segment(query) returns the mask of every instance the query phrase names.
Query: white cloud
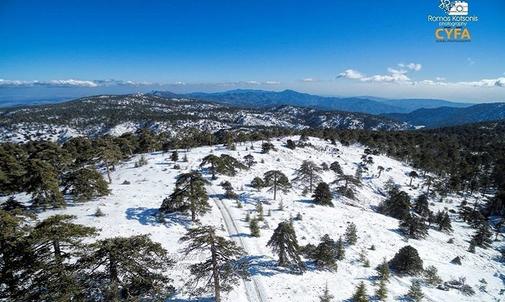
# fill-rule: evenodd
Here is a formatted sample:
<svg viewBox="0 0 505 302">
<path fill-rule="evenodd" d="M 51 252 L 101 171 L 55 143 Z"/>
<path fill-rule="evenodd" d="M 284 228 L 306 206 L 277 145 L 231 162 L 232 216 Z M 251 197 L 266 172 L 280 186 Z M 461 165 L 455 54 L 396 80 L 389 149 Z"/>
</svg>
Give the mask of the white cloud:
<svg viewBox="0 0 505 302">
<path fill-rule="evenodd" d="M 355 70 L 352 69 L 348 69 L 338 75 L 338 78 L 355 79 L 362 79 L 363 77 L 363 75 L 359 72 Z"/>
<path fill-rule="evenodd" d="M 303 81 L 301 82 L 309 82 L 307 83 L 313 82 L 317 82 L 317 80 L 313 78 L 305 78 L 301 80 Z"/>
<path fill-rule="evenodd" d="M 412 71 L 420 71 L 422 69 L 422 65 L 418 63 L 411 63 L 405 64 L 401 63 L 397 65 L 399 66 L 399 67 L 408 69 Z"/>
<path fill-rule="evenodd" d="M 265 82 L 264 83 L 264 84 L 271 85 L 278 85 L 281 83 L 277 81 L 267 81 Z"/>
<path fill-rule="evenodd" d="M 358 80 L 364 82 L 385 82 L 389 83 L 396 82 L 409 82 L 410 78 L 406 75 L 407 71 L 403 70 L 399 70 L 392 68 L 388 68 L 389 74 L 381 75 L 366 76 L 360 72 L 353 69 L 348 69 L 338 75 L 338 78 L 344 78 L 354 80 Z"/>
<path fill-rule="evenodd" d="M 36 80 L 30 81 L 10 80 L 0 79 L 0 87 L 30 87 L 34 86 L 57 87 L 82 87 L 93 88 L 97 87 L 120 86 L 140 86 L 155 85 L 154 83 L 146 82 L 127 81 L 117 80 L 78 80 L 74 79 L 54 80 L 40 81 Z"/>
</svg>

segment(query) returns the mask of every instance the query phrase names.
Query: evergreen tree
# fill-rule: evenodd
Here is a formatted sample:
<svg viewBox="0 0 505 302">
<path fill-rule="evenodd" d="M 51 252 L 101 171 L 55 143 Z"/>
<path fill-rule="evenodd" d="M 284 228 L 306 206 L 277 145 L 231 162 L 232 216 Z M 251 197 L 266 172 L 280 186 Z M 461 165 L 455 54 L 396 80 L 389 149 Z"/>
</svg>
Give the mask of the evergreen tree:
<svg viewBox="0 0 505 302">
<path fill-rule="evenodd" d="M 308 185 L 309 192 L 312 192 L 315 185 L 321 181 L 321 177 L 317 174 L 321 172 L 321 168 L 311 161 L 305 160 L 301 164 L 300 168 L 295 171 L 296 176 L 293 180 L 293 182 L 299 182 L 303 184 Z"/>
<path fill-rule="evenodd" d="M 333 270 L 337 270 L 336 258 L 337 256 L 336 243 L 330 238 L 328 234 L 326 234 L 322 237 L 321 241 L 312 253 L 311 258 L 315 260 L 315 263 L 318 268 Z"/>
<path fill-rule="evenodd" d="M 261 201 L 258 201 L 256 205 L 256 210 L 258 217 L 257 219 L 260 221 L 263 221 L 264 219 L 264 213 L 263 206 Z"/>
<path fill-rule="evenodd" d="M 356 225 L 352 222 L 350 223 L 349 223 L 347 227 L 344 235 L 345 237 L 346 244 L 350 245 L 354 245 L 357 241 L 357 230 Z"/>
<path fill-rule="evenodd" d="M 376 269 L 380 280 L 389 281 L 390 275 L 389 265 L 385 258 L 384 259 L 382 263 L 378 265 Z"/>
<path fill-rule="evenodd" d="M 264 185 L 272 190 L 274 195 L 273 199 L 276 200 L 277 191 L 280 190 L 284 192 L 288 191 L 291 186 L 288 179 L 281 171 L 277 170 L 269 170 L 271 171 L 267 171 L 264 175 Z"/>
<path fill-rule="evenodd" d="M 168 212 L 168 213 L 180 211 L 184 212 L 190 210 L 192 221 L 196 221 L 196 216 L 204 214 L 210 209 L 210 205 L 208 203 L 208 196 L 205 187 L 205 181 L 200 173 L 195 171 L 179 175 L 176 182 L 176 186 L 173 193 L 169 197 L 164 199 L 160 209 L 161 212 Z"/>
<path fill-rule="evenodd" d="M 174 150 L 171 155 L 171 161 L 175 162 L 178 161 L 179 157 L 178 152 L 177 150 Z"/>
<path fill-rule="evenodd" d="M 224 197 L 228 199 L 238 199 L 238 196 L 234 191 L 233 187 L 229 181 L 225 181 L 220 184 L 225 191 Z"/>
<path fill-rule="evenodd" d="M 332 199 L 332 195 L 328 184 L 324 182 L 320 182 L 317 186 L 312 197 L 314 198 L 314 202 L 317 204 L 334 207 L 333 206 Z"/>
<path fill-rule="evenodd" d="M 202 226 L 188 231 L 186 235 L 179 240 L 187 244 L 182 251 L 185 255 L 195 253 L 208 255 L 207 259 L 199 263 L 191 265 L 190 269 L 193 277 L 193 282 L 195 289 L 193 294 L 198 295 L 213 291 L 216 302 L 221 302 L 221 293 L 230 291 L 234 285 L 238 284 L 240 277 L 247 277 L 248 273 L 246 264 L 238 259 L 244 254 L 243 250 L 232 241 L 216 235 L 214 228 L 209 226 Z"/>
<path fill-rule="evenodd" d="M 429 217 L 430 213 L 429 207 L 428 198 L 426 194 L 422 194 L 418 196 L 418 197 L 415 201 L 412 207 L 412 210 L 420 216 L 425 218 Z"/>
<path fill-rule="evenodd" d="M 296 148 L 296 144 L 290 139 L 288 139 L 286 143 L 286 147 L 292 150 L 295 150 Z"/>
<path fill-rule="evenodd" d="M 13 144 L 0 144 L 0 192 L 4 192 L 6 194 L 22 191 L 25 183 L 26 167 L 25 167 L 28 154 L 20 146 Z"/>
<path fill-rule="evenodd" d="M 212 179 L 216 179 L 216 173 L 225 175 L 230 176 L 235 176 L 238 169 L 244 169 L 248 168 L 233 157 L 229 155 L 223 154 L 219 157 L 215 155 L 211 154 L 202 159 L 200 166 L 201 168 L 207 165 L 211 165 L 209 169 L 212 175 Z"/>
<path fill-rule="evenodd" d="M 300 249 L 293 226 L 287 221 L 279 223 L 267 245 L 272 248 L 273 252 L 277 254 L 279 258 L 278 262 L 279 266 L 286 266 L 291 264 L 298 270 L 302 272 L 306 269 L 300 257 Z"/>
<path fill-rule="evenodd" d="M 438 211 L 435 217 L 435 221 L 438 225 L 438 230 L 441 231 L 447 232 L 449 233 L 453 231 L 452 226 L 450 218 L 447 211 Z"/>
<path fill-rule="evenodd" d="M 336 244 L 336 259 L 340 261 L 344 259 L 345 257 L 345 253 L 344 244 L 342 238 L 343 237 L 339 237 L 339 238 Z"/>
<path fill-rule="evenodd" d="M 221 159 L 217 156 L 213 154 L 210 154 L 203 158 L 201 163 L 200 166 L 201 167 L 205 166 L 206 165 L 210 165 L 209 169 L 210 173 L 211 171 L 212 179 L 216 179 L 217 168 L 221 163 Z"/>
<path fill-rule="evenodd" d="M 247 155 L 243 157 L 245 158 L 243 158 L 246 166 L 250 169 L 253 165 L 257 163 L 254 159 L 254 156 L 250 154 Z"/>
<path fill-rule="evenodd" d="M 320 297 L 319 295 L 319 301 L 322 302 L 329 302 L 333 301 L 334 297 L 334 296 L 330 294 L 327 283 L 326 285 L 323 293 Z"/>
<path fill-rule="evenodd" d="M 126 300 L 163 300 L 174 292 L 174 288 L 169 285 L 170 279 L 163 273 L 175 263 L 169 258 L 166 250 L 159 243 L 153 242 L 146 234 L 129 237 L 115 237 L 97 241 L 89 246 L 90 251 L 78 260 L 78 264 L 87 275 L 85 281 L 87 300 L 99 298 L 99 300 L 111 301 Z"/>
<path fill-rule="evenodd" d="M 489 228 L 488 224 L 485 222 L 479 225 L 476 232 L 472 238 L 472 241 L 474 245 L 485 249 L 491 246 L 492 240 L 492 233 Z"/>
<path fill-rule="evenodd" d="M 442 283 L 442 279 L 439 277 L 437 268 L 435 266 L 431 265 L 432 266 L 428 266 L 424 271 L 424 278 L 426 283 L 432 286 L 435 286 Z"/>
<path fill-rule="evenodd" d="M 376 297 L 377 295 L 378 300 L 382 301 L 386 301 L 386 300 L 388 296 L 386 281 L 383 279 L 382 278 L 379 282 L 378 288 L 376 292 Z"/>
<path fill-rule="evenodd" d="M 82 202 L 88 201 L 94 198 L 104 196 L 109 194 L 108 184 L 103 178 L 101 174 L 94 169 L 86 168 L 81 168 L 81 169 L 71 172 L 67 175 L 64 178 L 63 184 L 65 187 L 64 191 L 68 192 L 73 196 L 75 201 Z"/>
<path fill-rule="evenodd" d="M 421 284 L 420 280 L 414 280 L 411 285 L 407 294 L 408 297 L 413 301 L 417 302 L 421 301 L 424 297 L 424 295 L 422 291 Z"/>
<path fill-rule="evenodd" d="M 378 177 L 379 179 L 382 173 L 385 169 L 384 167 L 379 165 L 377 168 L 378 172 L 379 172 Z"/>
<path fill-rule="evenodd" d="M 32 194 L 32 202 L 35 207 L 47 208 L 49 206 L 57 208 L 60 207 L 65 207 L 65 202 L 62 194 L 59 188 L 59 183 L 57 171 L 46 161 L 35 159 L 29 160 L 28 169 L 28 174 L 29 176 L 26 185 L 26 191 Z"/>
<path fill-rule="evenodd" d="M 276 151 L 276 150 L 273 144 L 269 142 L 264 142 L 266 143 L 262 143 L 262 153 L 265 154 L 269 153 L 271 151 Z"/>
<path fill-rule="evenodd" d="M 409 238 L 416 239 L 420 239 L 425 238 L 428 234 L 428 228 L 423 218 L 415 215 L 416 214 L 408 214 L 400 223 L 400 230 L 403 234 Z"/>
<path fill-rule="evenodd" d="M 250 224 L 249 225 L 251 236 L 256 237 L 260 237 L 260 230 L 257 218 L 254 218 L 250 220 Z"/>
<path fill-rule="evenodd" d="M 415 275 L 423 271 L 423 262 L 418 253 L 416 249 L 410 246 L 403 246 L 397 253 L 389 263 L 389 266 L 396 272 L 400 274 Z"/>
<path fill-rule="evenodd" d="M 409 174 L 410 179 L 409 186 L 412 186 L 412 183 L 413 179 L 419 177 L 418 173 L 415 171 L 411 171 Z"/>
<path fill-rule="evenodd" d="M 410 204 L 410 198 L 408 194 L 395 188 L 393 188 L 389 193 L 389 197 L 383 202 L 379 208 L 379 210 L 382 214 L 393 217 L 398 219 L 402 219 L 406 218 L 409 214 Z"/>
<path fill-rule="evenodd" d="M 39 269 L 33 275 L 34 280 L 30 286 L 31 290 L 31 297 L 40 300 L 69 300 L 78 299 L 83 289 L 76 278 L 77 268 L 71 261 L 81 255 L 85 250 L 84 239 L 97 234 L 97 229 L 76 224 L 71 221 L 77 217 L 69 215 L 54 215 L 44 220 L 36 225 L 30 235 L 31 247 Z"/>
<path fill-rule="evenodd" d="M 343 175 L 343 171 L 341 165 L 340 166 L 339 162 L 335 161 L 330 164 L 330 170 L 331 170 L 337 174 L 338 175 Z"/>
<path fill-rule="evenodd" d="M 104 138 L 106 139 L 101 139 L 98 143 L 98 156 L 101 162 L 105 165 L 109 184 L 112 182 L 111 176 L 110 175 L 110 171 L 115 169 L 115 166 L 119 161 L 122 157 L 121 151 L 118 146 L 114 144 L 111 140 Z"/>
<path fill-rule="evenodd" d="M 259 177 L 255 177 L 251 182 L 251 186 L 259 191 L 265 185 L 263 180 Z"/>
<path fill-rule="evenodd" d="M 363 281 L 362 280 L 356 288 L 356 290 L 352 297 L 352 301 L 355 302 L 368 302 L 368 298 L 366 290 L 366 287 Z"/>
</svg>

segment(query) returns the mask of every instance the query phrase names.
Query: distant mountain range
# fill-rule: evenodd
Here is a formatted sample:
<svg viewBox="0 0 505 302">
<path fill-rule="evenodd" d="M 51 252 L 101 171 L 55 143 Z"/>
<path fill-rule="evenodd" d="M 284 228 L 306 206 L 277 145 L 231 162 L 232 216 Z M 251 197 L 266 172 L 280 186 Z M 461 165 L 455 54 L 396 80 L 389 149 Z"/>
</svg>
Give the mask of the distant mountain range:
<svg viewBox="0 0 505 302">
<path fill-rule="evenodd" d="M 320 96 L 297 92 L 292 90 L 285 90 L 280 92 L 259 90 L 248 90 L 240 89 L 222 92 L 212 93 L 203 93 L 203 92 L 183 94 L 175 94 L 171 92 L 161 91 L 157 91 L 153 92 L 154 95 L 166 97 L 182 97 L 217 102 L 235 106 L 252 108 L 262 108 L 283 105 L 288 105 L 308 107 L 323 110 L 333 110 L 373 114 L 398 113 L 408 113 L 421 108 L 435 108 L 444 106 L 448 107 L 461 108 L 467 107 L 473 105 L 468 103 L 460 103 L 434 99 L 408 99 L 394 100 L 369 97 L 348 97 L 344 98 Z"/>
<path fill-rule="evenodd" d="M 489 121 L 496 121 L 505 119 L 505 103 L 488 103 L 484 104 L 479 104 L 464 108 L 458 108 L 444 107 L 428 109 L 419 109 L 409 113 L 404 114 L 400 113 L 396 113 L 384 114 L 384 116 L 400 121 L 406 122 L 410 124 L 420 126 L 420 125 L 430 128 L 432 128 L 459 125 Z"/>
</svg>

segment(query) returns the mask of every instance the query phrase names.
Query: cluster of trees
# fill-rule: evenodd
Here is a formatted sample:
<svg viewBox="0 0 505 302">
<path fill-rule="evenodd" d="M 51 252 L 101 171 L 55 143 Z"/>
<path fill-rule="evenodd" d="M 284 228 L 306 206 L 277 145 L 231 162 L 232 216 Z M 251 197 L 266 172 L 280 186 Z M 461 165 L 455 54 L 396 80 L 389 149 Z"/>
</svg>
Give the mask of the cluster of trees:
<svg viewBox="0 0 505 302">
<path fill-rule="evenodd" d="M 98 229 L 73 223 L 74 216 L 64 215 L 56 215 L 39 222 L 34 221 L 34 216 L 21 207 L 7 209 L 5 207 L 0 210 L 0 298 L 16 301 L 69 301 L 76 300 L 99 301 L 113 301 L 131 299 L 158 299 L 169 296 L 173 293 L 174 289 L 170 284 L 170 280 L 166 275 L 167 269 L 173 265 L 173 261 L 169 258 L 167 252 L 161 245 L 150 240 L 148 236 L 116 237 L 96 241 L 86 245 L 84 241 L 98 235 Z"/>
</svg>

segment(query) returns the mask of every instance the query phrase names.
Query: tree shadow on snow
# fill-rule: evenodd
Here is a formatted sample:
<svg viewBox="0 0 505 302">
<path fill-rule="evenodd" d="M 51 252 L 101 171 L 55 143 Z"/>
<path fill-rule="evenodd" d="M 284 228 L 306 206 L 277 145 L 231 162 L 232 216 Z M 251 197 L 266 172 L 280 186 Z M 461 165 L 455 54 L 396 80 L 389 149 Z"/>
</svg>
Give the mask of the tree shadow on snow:
<svg viewBox="0 0 505 302">
<path fill-rule="evenodd" d="M 179 213 L 161 214 L 158 208 L 151 208 L 139 207 L 137 208 L 128 208 L 126 211 L 126 216 L 128 220 L 136 220 L 143 225 L 158 225 L 162 224 L 168 227 L 175 225 L 182 225 L 186 227 L 190 226 L 192 222 L 190 218 L 186 216 Z"/>
<path fill-rule="evenodd" d="M 272 276 L 281 273 L 295 274 L 293 271 L 286 267 L 281 267 L 277 265 L 277 261 L 260 256 L 251 256 L 249 255 L 244 257 L 249 265 L 249 273 L 253 276 L 259 275 L 262 276 Z"/>
</svg>

